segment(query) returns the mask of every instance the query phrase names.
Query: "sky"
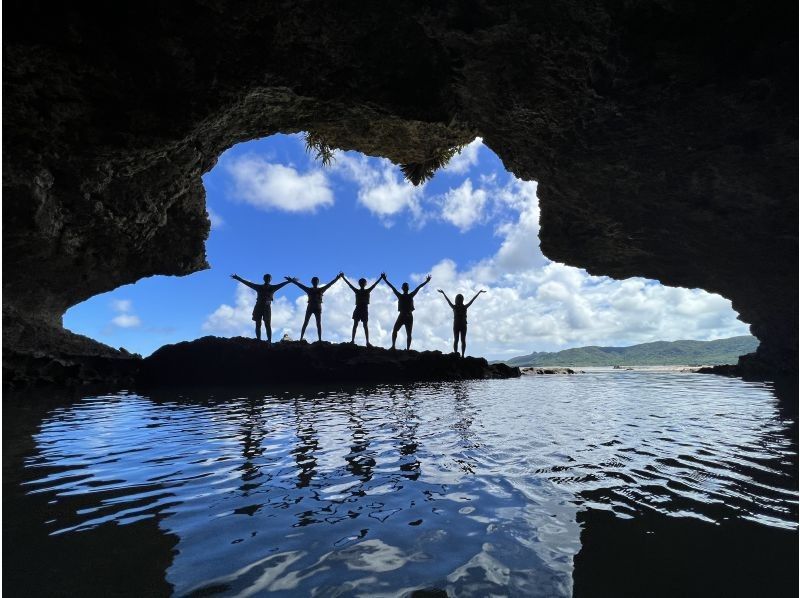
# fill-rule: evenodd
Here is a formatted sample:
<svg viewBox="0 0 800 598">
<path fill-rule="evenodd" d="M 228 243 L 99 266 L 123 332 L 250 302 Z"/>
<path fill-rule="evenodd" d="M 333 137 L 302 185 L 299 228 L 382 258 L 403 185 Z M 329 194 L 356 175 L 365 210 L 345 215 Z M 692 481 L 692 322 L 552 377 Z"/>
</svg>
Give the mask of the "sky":
<svg viewBox="0 0 800 598">
<path fill-rule="evenodd" d="M 585 345 L 624 346 L 658 340 L 708 340 L 750 333 L 725 298 L 699 290 L 668 287 L 651 280 L 635 278 L 619 281 L 547 260 L 538 246 L 539 214 L 536 182 L 515 179 L 480 138 L 469 144 L 426 184 L 416 187 L 404 181 L 399 168 L 387 160 L 339 150 L 327 168 L 306 153 L 303 135 L 279 135 L 239 144 L 222 154 L 215 168 L 203 177 L 212 229 L 206 247 L 210 269 L 183 277 L 154 276 L 94 297 L 66 312 L 63 323 L 70 330 L 146 356 L 162 345 L 205 336 L 255 336 L 251 315 L 256 293 L 230 278 L 232 272 L 257 283 L 269 272 L 275 284 L 289 274 L 308 284 L 313 275 L 326 284 L 342 269 L 354 284 L 362 275 L 371 283 L 384 271 L 397 288 L 406 280 L 414 287 L 429 273 L 434 279 L 417 295 L 412 349 L 450 351 L 452 346 L 452 312 L 436 289 L 443 289 L 452 299 L 461 292 L 468 301 L 480 288 L 486 290 L 469 309 L 467 354 L 502 359 L 537 351 L 553 351 Z M 350 341 L 354 294 L 341 280 L 323 296 L 323 340 Z M 273 338 L 299 338 L 306 301 L 305 294 L 292 284 L 278 291 L 273 307 Z M 395 297 L 383 282 L 372 293 L 369 324 L 372 344 L 388 347 L 391 343 L 391 329 L 397 314 Z M 307 335 L 315 339 L 313 319 Z M 361 329 L 355 341 L 364 343 Z M 405 345 L 402 330 L 398 345 Z"/>
</svg>

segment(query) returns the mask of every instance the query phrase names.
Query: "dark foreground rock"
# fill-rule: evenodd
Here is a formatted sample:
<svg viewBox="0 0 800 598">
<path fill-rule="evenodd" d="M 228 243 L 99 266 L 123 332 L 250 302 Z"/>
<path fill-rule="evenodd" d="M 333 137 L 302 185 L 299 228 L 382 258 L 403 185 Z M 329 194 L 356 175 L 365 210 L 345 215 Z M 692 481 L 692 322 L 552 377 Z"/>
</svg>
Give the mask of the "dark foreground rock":
<svg viewBox="0 0 800 598">
<path fill-rule="evenodd" d="M 762 381 L 769 380 L 776 381 L 788 378 L 796 380 L 797 378 L 796 374 L 785 372 L 778 373 L 777 376 L 772 366 L 772 362 L 765 362 L 760 354 L 757 352 L 739 356 L 737 364 L 727 364 L 702 367 L 696 370 L 697 373 L 706 374 L 712 374 L 730 377 L 738 377 L 745 380 L 756 381 Z"/>
<path fill-rule="evenodd" d="M 3 328 L 2 381 L 4 390 L 32 389 L 41 387 L 76 388 L 98 384 L 106 387 L 110 385 L 129 386 L 135 378 L 142 360 L 140 356 L 121 349 L 114 349 L 87 337 L 69 332 L 58 325 L 33 319 L 9 317 L 8 309 L 3 310 Z M 15 341 L 7 346 L 5 341 L 12 337 Z"/>
<path fill-rule="evenodd" d="M 278 383 L 295 382 L 307 383 L 348 381 L 369 382 L 442 381 L 520 377 L 520 369 L 502 364 L 489 364 L 485 359 L 471 357 L 461 358 L 455 354 L 444 354 L 438 351 L 393 351 L 381 348 L 323 342 L 310 344 L 303 341 L 284 341 L 270 345 L 265 342 L 242 337 L 222 338 L 209 336 L 192 341 L 162 347 L 142 362 L 139 382 L 148 385 L 190 384 Z"/>
</svg>

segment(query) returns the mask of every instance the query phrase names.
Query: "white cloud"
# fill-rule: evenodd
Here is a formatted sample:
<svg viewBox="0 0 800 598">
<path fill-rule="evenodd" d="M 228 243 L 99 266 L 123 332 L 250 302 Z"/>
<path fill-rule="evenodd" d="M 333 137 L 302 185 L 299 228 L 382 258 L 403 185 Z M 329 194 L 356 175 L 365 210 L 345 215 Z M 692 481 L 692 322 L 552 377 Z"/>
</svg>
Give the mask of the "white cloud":
<svg viewBox="0 0 800 598">
<path fill-rule="evenodd" d="M 122 313 L 130 312 L 132 309 L 132 301 L 124 299 L 117 299 L 112 301 L 112 310 Z"/>
<path fill-rule="evenodd" d="M 422 216 L 420 201 L 424 193 L 424 185 L 416 187 L 404 179 L 395 165 L 385 159 L 369 160 L 363 156 L 355 156 L 348 153 L 338 152 L 331 169 L 339 175 L 358 184 L 357 200 L 364 206 L 388 224 L 392 223 L 391 217 L 407 211 L 417 220 Z"/>
<path fill-rule="evenodd" d="M 208 217 L 211 225 L 211 229 L 217 229 L 223 226 L 225 222 L 221 216 L 215 211 L 208 206 L 206 208 Z"/>
<path fill-rule="evenodd" d="M 413 347 L 419 349 L 452 350 L 452 312 L 436 289 L 443 288 L 452 299 L 461 292 L 468 301 L 481 287 L 487 290 L 469 310 L 468 353 L 495 358 L 588 345 L 625 345 L 656 340 L 698 339 L 706 340 L 748 333 L 748 327 L 738 320 L 727 299 L 698 290 L 665 287 L 655 282 L 637 278 L 621 281 L 588 275 L 585 271 L 549 261 L 539 249 L 539 210 L 535 183 L 513 179 L 501 185 L 493 175 L 475 180 L 468 179 L 435 202 L 441 218 L 466 231 L 480 221 L 492 219 L 501 222 L 494 228 L 499 240 L 496 253 L 462 270 L 453 259 L 443 259 L 431 266 L 432 282 L 417 295 Z M 358 200 L 385 221 L 406 211 L 417 221 L 424 221 L 423 191 L 399 180 L 397 169 L 385 160 L 375 168 L 365 158 L 339 152 L 332 171 L 359 184 Z M 251 313 L 256 294 L 240 284 L 233 305 L 223 304 L 207 317 L 202 330 L 225 335 L 254 335 Z M 324 339 L 336 342 L 349 341 L 352 325 L 353 293 L 340 282 L 326 292 L 323 314 Z M 373 345 L 390 346 L 391 329 L 397 314 L 395 297 L 383 283 L 374 290 L 370 307 L 370 329 Z M 279 339 L 285 332 L 298 339 L 306 303 L 304 295 L 292 302 L 282 295 L 273 305 L 273 338 Z M 424 273 L 409 276 L 412 286 L 422 280 Z M 404 347 L 405 335 L 401 331 L 398 343 Z M 309 339 L 316 337 L 312 321 Z M 398 288 L 404 280 L 391 278 Z M 364 341 L 360 328 L 357 339 Z M 351 273 L 356 279 L 363 273 Z"/>
<path fill-rule="evenodd" d="M 472 181 L 467 177 L 460 186 L 454 189 L 450 189 L 444 194 L 441 212 L 442 218 L 459 228 L 462 232 L 466 232 L 483 218 L 483 213 L 487 200 L 487 193 L 483 188 L 473 189 Z"/>
<path fill-rule="evenodd" d="M 115 326 L 122 328 L 131 328 L 141 326 L 141 321 L 138 316 L 132 313 L 133 309 L 132 301 L 127 299 L 116 299 L 111 301 L 111 307 L 113 311 L 118 312 L 118 315 L 111 319 L 111 323 Z"/>
<path fill-rule="evenodd" d="M 457 154 L 449 162 L 441 171 L 450 174 L 464 174 L 478 163 L 480 150 L 483 147 L 482 138 L 478 137 L 466 146 Z"/>
<path fill-rule="evenodd" d="M 117 326 L 123 328 L 128 328 L 137 327 L 141 325 L 141 321 L 136 315 L 130 314 L 120 314 L 112 319 L 112 323 Z"/>
<path fill-rule="evenodd" d="M 264 210 L 276 209 L 291 212 L 314 212 L 319 208 L 334 204 L 334 198 L 326 176 L 320 169 L 302 173 L 289 166 L 271 163 L 258 156 L 244 156 L 227 162 L 226 167 L 234 182 L 234 198 Z"/>
</svg>

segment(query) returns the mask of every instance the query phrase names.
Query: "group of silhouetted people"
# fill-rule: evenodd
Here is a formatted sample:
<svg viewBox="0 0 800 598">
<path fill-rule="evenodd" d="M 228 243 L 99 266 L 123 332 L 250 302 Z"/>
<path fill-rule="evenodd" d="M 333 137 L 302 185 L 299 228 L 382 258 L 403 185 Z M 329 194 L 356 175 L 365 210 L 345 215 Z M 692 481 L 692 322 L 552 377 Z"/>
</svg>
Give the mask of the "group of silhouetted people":
<svg viewBox="0 0 800 598">
<path fill-rule="evenodd" d="M 414 297 L 431 279 L 430 275 L 410 293 L 409 286 L 405 281 L 401 286 L 402 292 L 389 282 L 384 272 L 369 288 L 365 278 L 360 278 L 356 288 L 341 271 L 332 281 L 319 287 L 319 277 L 312 277 L 310 287 L 300 283 L 297 278 L 286 276 L 284 282 L 275 285 L 271 284 L 271 274 L 263 275 L 264 284 L 253 283 L 232 273 L 231 277 L 256 291 L 257 297 L 252 316 L 255 326 L 256 337 L 261 340 L 261 324 L 264 323 L 268 342 L 272 342 L 271 315 L 271 306 L 275 292 L 290 283 L 295 284 L 306 293 L 308 301 L 300 338 L 303 341 L 311 316 L 314 316 L 317 329 L 318 341 L 322 341 L 322 325 L 321 321 L 323 294 L 341 278 L 355 294 L 355 308 L 352 315 L 353 323 L 351 343 L 354 343 L 359 322 L 362 323 L 366 340 L 366 345 L 371 347 L 368 327 L 370 295 L 381 280 L 385 281 L 398 299 L 398 315 L 392 331 L 392 349 L 396 348 L 397 333 L 404 326 L 406 330 L 406 345 L 409 350 L 412 342 Z M 484 290 L 480 290 L 468 303 L 464 303 L 464 296 L 458 293 L 454 304 L 440 288 L 440 291 L 453 311 L 454 318 L 453 329 L 454 340 L 453 351 L 458 353 L 458 341 L 461 340 L 461 356 L 465 355 L 467 326 L 467 310 Z"/>
</svg>

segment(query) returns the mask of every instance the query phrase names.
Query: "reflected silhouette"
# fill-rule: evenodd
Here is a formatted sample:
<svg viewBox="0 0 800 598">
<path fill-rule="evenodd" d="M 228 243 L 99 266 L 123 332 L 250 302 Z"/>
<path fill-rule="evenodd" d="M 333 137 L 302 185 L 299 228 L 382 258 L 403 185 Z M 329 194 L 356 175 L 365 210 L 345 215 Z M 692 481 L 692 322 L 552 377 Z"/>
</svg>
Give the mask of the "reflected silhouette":
<svg viewBox="0 0 800 598">
<path fill-rule="evenodd" d="M 348 424 L 351 434 L 351 441 L 349 453 L 345 458 L 347 469 L 352 475 L 360 480 L 358 488 L 350 491 L 352 496 L 365 496 L 364 485 L 373 478 L 373 468 L 376 463 L 372 455 L 368 454 L 370 443 L 370 433 L 364 426 L 364 419 L 358 415 L 358 410 L 354 404 L 355 398 L 351 397 L 348 402 L 348 413 L 349 417 Z"/>
<path fill-rule="evenodd" d="M 301 402 L 298 398 L 294 398 L 293 403 L 295 416 L 297 445 L 291 452 L 294 457 L 297 467 L 297 481 L 295 486 L 299 489 L 308 487 L 315 476 L 317 461 L 316 453 L 319 449 L 319 442 L 312 418 L 305 419 L 300 406 Z"/>
<path fill-rule="evenodd" d="M 409 286 L 407 282 L 402 283 L 402 293 L 397 290 L 388 279 L 385 273 L 382 273 L 381 277 L 393 291 L 398 300 L 398 316 L 394 325 L 392 333 L 392 350 L 396 349 L 396 340 L 398 332 L 402 326 L 406 328 L 407 342 L 405 343 L 409 351 L 412 341 L 414 298 L 421 288 L 425 286 L 431 279 L 431 275 L 428 275 L 424 281 L 411 292 L 409 292 Z"/>
<path fill-rule="evenodd" d="M 243 496 L 249 496 L 250 492 L 259 487 L 261 483 L 252 482 L 263 475 L 257 462 L 264 452 L 263 443 L 266 434 L 262 420 L 258 416 L 260 409 L 260 401 L 253 399 L 248 399 L 249 405 L 242 422 L 242 454 L 244 461 L 241 467 L 242 473 L 241 477 L 242 481 L 240 488 Z"/>
<path fill-rule="evenodd" d="M 468 303 L 464 304 L 464 296 L 461 294 L 456 295 L 455 305 L 449 298 L 441 288 L 437 291 L 442 294 L 453 311 L 454 318 L 453 329 L 453 352 L 458 354 L 458 340 L 461 339 L 461 356 L 464 357 L 466 345 L 467 323 L 467 310 L 478 297 L 482 293 L 486 292 L 483 290 L 478 291 L 472 299 Z"/>
<path fill-rule="evenodd" d="M 322 328 L 321 319 L 323 296 L 324 293 L 344 275 L 341 271 L 336 277 L 327 284 L 320 287 L 318 276 L 311 279 L 312 286 L 308 287 L 299 282 L 297 278 L 293 277 L 286 277 L 287 282 L 291 282 L 303 290 L 307 296 L 308 302 L 303 324 L 302 326 L 300 340 L 304 340 L 304 336 L 310 319 L 312 315 L 314 316 L 318 335 L 318 341 L 322 341 Z"/>
<path fill-rule="evenodd" d="M 396 417 L 397 432 L 396 438 L 399 442 L 398 448 L 401 474 L 406 480 L 415 481 L 420 477 L 420 463 L 416 456 L 419 444 L 415 434 L 419 426 L 418 407 L 415 403 L 413 393 L 407 388 L 401 389 L 394 389 L 389 393 L 392 403 L 392 412 Z"/>
<path fill-rule="evenodd" d="M 271 343 L 272 338 L 271 319 L 271 304 L 273 300 L 275 292 L 289 283 L 288 280 L 282 283 L 275 285 L 270 284 L 271 278 L 271 274 L 264 274 L 263 278 L 264 284 L 257 284 L 242 278 L 233 273 L 230 277 L 236 280 L 257 292 L 257 299 L 252 314 L 252 318 L 255 323 L 255 331 L 257 340 L 261 340 L 261 323 L 263 320 L 267 336 L 267 342 Z"/>
<path fill-rule="evenodd" d="M 370 301 L 370 294 L 383 278 L 384 274 L 376 280 L 374 284 L 369 287 L 366 286 L 367 282 L 366 278 L 360 278 L 358 282 L 360 288 L 356 288 L 342 273 L 342 278 L 355 294 L 356 305 L 352 317 L 353 323 L 351 343 L 355 344 L 355 339 L 358 323 L 362 322 L 366 341 L 366 346 L 371 347 L 369 340 L 368 317 L 368 309 Z"/>
</svg>

